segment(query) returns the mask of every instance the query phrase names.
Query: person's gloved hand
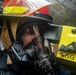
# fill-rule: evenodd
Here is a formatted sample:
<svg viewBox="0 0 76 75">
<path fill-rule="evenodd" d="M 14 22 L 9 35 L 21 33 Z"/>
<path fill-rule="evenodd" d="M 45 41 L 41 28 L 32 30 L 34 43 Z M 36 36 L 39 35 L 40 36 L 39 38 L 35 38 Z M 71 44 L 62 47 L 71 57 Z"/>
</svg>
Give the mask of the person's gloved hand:
<svg viewBox="0 0 76 75">
<path fill-rule="evenodd" d="M 24 51 L 20 43 L 21 42 L 14 42 L 10 48 L 9 51 L 9 55 L 12 60 L 12 62 L 17 63 L 17 62 L 26 61 L 30 61 L 30 59 L 28 55 L 26 54 L 25 49 Z"/>
<path fill-rule="evenodd" d="M 27 66 L 28 64 L 33 62 L 36 58 L 36 52 L 34 52 L 38 50 L 34 50 L 37 48 L 34 47 L 27 49 L 24 50 L 20 43 L 16 41 L 17 42 L 14 42 L 12 46 L 11 46 L 9 51 L 9 55 L 13 63 L 20 63 L 20 65 L 23 64 Z"/>
</svg>

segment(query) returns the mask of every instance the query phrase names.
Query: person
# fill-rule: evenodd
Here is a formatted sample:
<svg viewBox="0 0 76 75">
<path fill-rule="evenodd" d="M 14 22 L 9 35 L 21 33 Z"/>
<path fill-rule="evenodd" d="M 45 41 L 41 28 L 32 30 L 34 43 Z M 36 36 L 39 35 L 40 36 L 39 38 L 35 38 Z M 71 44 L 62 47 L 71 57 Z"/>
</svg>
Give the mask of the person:
<svg viewBox="0 0 76 75">
<path fill-rule="evenodd" d="M 12 73 L 12 75 L 44 75 L 51 74 L 51 75 L 58 70 L 58 64 L 55 59 L 53 54 L 49 55 L 51 54 L 45 53 L 48 51 L 45 51 L 44 44 L 44 37 L 43 37 L 45 30 L 47 27 L 48 25 L 49 27 L 49 23 L 53 23 L 53 18 L 50 16 L 42 13 L 36 12 L 35 11 L 34 16 L 27 16 L 19 22 L 16 33 L 16 40 L 10 47 L 8 52 L 10 59 L 11 57 L 12 63 L 11 65 L 8 65 L 8 69 L 9 73 L 8 71 L 7 75 L 11 75 L 9 74 Z"/>
<path fill-rule="evenodd" d="M 58 69 L 59 66 L 56 60 L 54 55 L 52 53 L 51 56 L 48 52 L 47 54 L 48 51 L 45 51 L 44 42 L 44 38 L 43 36 L 46 28 L 49 27 L 49 23 L 53 23 L 53 18 L 50 16 L 37 12 L 33 14 L 35 15 L 33 16 L 27 16 L 19 22 L 16 33 L 16 40 L 10 47 L 8 52 L 6 52 L 6 50 L 2 48 L 2 50 L 0 53 L 2 56 L 0 59 L 2 60 L 3 59 L 5 60 L 2 62 L 1 62 L 0 66 L 3 62 L 4 64 L 6 69 L 2 70 L 4 69 L 0 70 L 1 75 L 2 74 L 9 75 L 59 75 Z M 12 61 L 12 64 L 11 65 L 7 65 L 6 61 L 7 63 L 6 57 L 7 59 L 7 53 L 8 53 Z M 2 54 L 3 52 L 3 56 Z"/>
</svg>

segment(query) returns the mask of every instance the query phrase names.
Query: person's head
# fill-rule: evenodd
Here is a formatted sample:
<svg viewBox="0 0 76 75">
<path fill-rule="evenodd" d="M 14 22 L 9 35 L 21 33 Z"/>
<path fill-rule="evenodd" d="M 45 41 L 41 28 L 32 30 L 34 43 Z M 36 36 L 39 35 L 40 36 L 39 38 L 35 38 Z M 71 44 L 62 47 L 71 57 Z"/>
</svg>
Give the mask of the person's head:
<svg viewBox="0 0 76 75">
<path fill-rule="evenodd" d="M 45 29 L 48 25 L 48 23 L 52 23 L 52 19 L 53 20 L 51 16 L 40 13 L 35 13 L 34 16 L 27 16 L 19 22 L 17 29 L 16 36 L 16 40 L 18 41 L 22 41 L 23 45 L 24 46 L 25 46 L 31 42 L 34 38 L 40 35 L 43 35 Z"/>
<path fill-rule="evenodd" d="M 27 24 L 29 25 L 25 28 L 24 29 L 24 30 L 20 36 L 20 40 L 22 43 L 23 47 L 24 47 L 30 43 L 34 42 L 32 40 L 39 36 L 42 36 L 43 34 L 43 32 L 41 31 L 44 31 L 44 27 L 43 30 L 41 29 L 43 28 L 38 26 L 38 25 L 42 25 L 42 23 L 35 22 L 33 23 Z M 31 25 L 32 25 L 32 26 L 31 27 Z"/>
<path fill-rule="evenodd" d="M 28 26 L 22 34 L 21 36 L 21 40 L 23 43 L 23 47 L 27 45 L 31 42 L 32 42 L 32 40 L 36 37 L 40 35 L 38 28 L 38 26 Z"/>
</svg>

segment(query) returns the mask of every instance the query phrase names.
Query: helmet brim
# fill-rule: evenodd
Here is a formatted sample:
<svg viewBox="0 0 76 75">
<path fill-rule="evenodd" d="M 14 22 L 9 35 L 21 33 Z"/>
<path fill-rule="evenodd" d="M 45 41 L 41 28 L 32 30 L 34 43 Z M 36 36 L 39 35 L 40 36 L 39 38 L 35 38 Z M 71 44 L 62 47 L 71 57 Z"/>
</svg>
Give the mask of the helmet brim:
<svg viewBox="0 0 76 75">
<path fill-rule="evenodd" d="M 27 16 L 24 18 L 25 22 L 46 22 L 53 23 L 53 21 L 45 18 L 34 16 Z"/>
</svg>

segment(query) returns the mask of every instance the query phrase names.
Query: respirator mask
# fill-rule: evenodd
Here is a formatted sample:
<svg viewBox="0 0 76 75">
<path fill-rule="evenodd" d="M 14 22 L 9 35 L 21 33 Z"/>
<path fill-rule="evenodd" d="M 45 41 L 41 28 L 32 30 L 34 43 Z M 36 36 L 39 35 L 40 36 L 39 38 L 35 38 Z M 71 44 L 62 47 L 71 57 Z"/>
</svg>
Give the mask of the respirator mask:
<svg viewBox="0 0 76 75">
<path fill-rule="evenodd" d="M 57 70 L 58 65 L 55 59 L 54 55 L 46 53 L 48 51 L 44 51 L 47 49 L 44 47 L 44 38 L 40 35 L 39 28 L 38 26 L 34 26 L 32 27 L 33 29 L 35 38 L 28 44 L 25 46 L 29 46 L 27 47 L 29 48 L 23 47 L 22 41 L 20 42 L 18 41 L 14 42 L 9 51 L 10 58 L 11 58 L 13 63 L 17 63 L 21 65 L 22 63 L 23 65 L 24 66 L 28 66 L 30 63 L 32 65 L 33 64 L 36 69 L 40 72 L 46 73 L 51 72 L 53 72 Z M 30 44 L 32 45 L 29 45 Z"/>
<path fill-rule="evenodd" d="M 22 66 L 28 67 L 29 64 L 33 65 L 37 71 L 42 72 L 44 74 L 48 73 L 52 73 L 58 70 L 58 65 L 56 60 L 54 54 L 53 54 L 49 52 L 51 50 L 47 48 L 45 48 L 44 43 L 44 38 L 45 40 L 44 36 L 43 38 L 44 32 L 48 24 L 48 22 L 51 22 L 52 24 L 52 17 L 50 17 L 50 16 L 39 13 L 35 13 L 35 15 L 34 13 L 35 17 L 28 17 L 28 16 L 19 23 L 16 34 L 16 40 L 12 45 L 10 48 L 9 53 L 10 58 L 11 58 L 13 63 L 17 63 Z M 25 30 L 26 30 L 28 34 L 29 31 L 29 34 L 34 36 L 31 41 L 29 39 L 29 41 L 26 45 L 26 42 L 24 42 L 25 40 L 27 41 L 25 38 L 23 41 L 22 37 L 22 35 Z M 31 28 L 33 30 L 31 31 L 30 30 Z M 33 32 L 33 34 L 31 33 L 32 32 Z M 39 17 L 36 17 L 37 16 Z"/>
</svg>

